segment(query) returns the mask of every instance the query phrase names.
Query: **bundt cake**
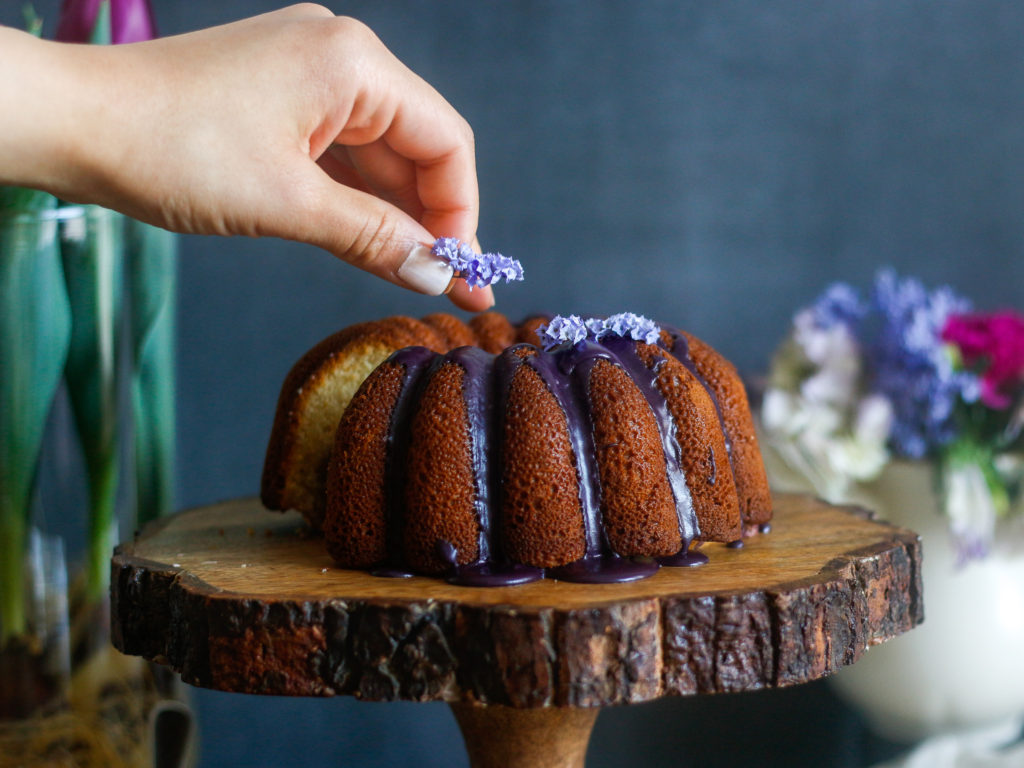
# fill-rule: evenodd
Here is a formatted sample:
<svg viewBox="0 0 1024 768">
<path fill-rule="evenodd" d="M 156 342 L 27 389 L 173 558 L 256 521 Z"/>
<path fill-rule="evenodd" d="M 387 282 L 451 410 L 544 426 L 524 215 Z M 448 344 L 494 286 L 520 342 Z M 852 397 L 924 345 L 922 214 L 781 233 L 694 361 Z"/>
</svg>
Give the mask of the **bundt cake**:
<svg viewBox="0 0 1024 768">
<path fill-rule="evenodd" d="M 691 542 L 738 542 L 769 522 L 772 506 L 745 391 L 736 370 L 713 349 L 687 333 L 650 326 L 641 341 L 602 325 L 598 332 L 556 343 L 549 330 L 562 319 L 532 318 L 517 326 L 495 312 L 464 322 L 440 313 L 418 320 L 398 317 L 352 326 L 315 345 L 291 370 L 282 388 L 263 475 L 262 498 L 268 509 L 297 509 L 323 531 L 330 553 L 342 567 L 375 568 L 382 574 L 447 573 L 462 583 L 514 583 L 548 575 L 578 581 L 622 580 L 646 576 L 661 564 L 689 565 L 701 560 Z M 538 328 L 550 334 L 543 344 Z"/>
</svg>

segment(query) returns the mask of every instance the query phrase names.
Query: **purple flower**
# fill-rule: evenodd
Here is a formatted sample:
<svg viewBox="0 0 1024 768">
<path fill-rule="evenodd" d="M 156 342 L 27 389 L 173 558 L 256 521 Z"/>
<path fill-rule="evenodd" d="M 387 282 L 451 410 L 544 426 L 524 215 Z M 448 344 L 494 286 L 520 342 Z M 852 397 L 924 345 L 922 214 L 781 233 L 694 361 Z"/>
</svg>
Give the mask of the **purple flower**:
<svg viewBox="0 0 1024 768">
<path fill-rule="evenodd" d="M 576 315 L 565 317 L 558 315 L 547 324 L 540 326 L 537 331 L 546 350 L 565 343 L 575 344 L 588 338 L 598 340 L 613 335 L 653 344 L 659 341 L 661 330 L 652 320 L 634 313 L 625 312 L 616 314 L 603 319 L 599 318 L 589 318 L 585 320 Z"/>
<path fill-rule="evenodd" d="M 859 325 L 866 315 L 869 309 L 855 289 L 847 283 L 836 282 L 829 286 L 811 308 L 814 320 L 818 327 L 826 329 L 839 324 L 847 326 L 852 332 L 856 332 Z"/>
<path fill-rule="evenodd" d="M 577 315 L 562 316 L 557 314 L 550 322 L 538 327 L 537 332 L 546 351 L 562 344 L 576 344 L 586 339 L 588 334 L 587 325 L 583 319 Z"/>
<path fill-rule="evenodd" d="M 157 35 L 149 0 L 63 0 L 55 39 L 62 42 L 82 43 L 97 42 L 118 44 L 143 41 L 155 38 Z M 109 23 L 109 29 L 97 29 L 97 21 Z M 109 6 L 109 16 L 100 12 L 103 5 Z"/>
<path fill-rule="evenodd" d="M 891 270 L 885 270 L 876 277 L 872 305 L 880 320 L 880 327 L 869 352 L 869 360 L 874 378 L 874 389 L 892 401 L 894 414 L 891 442 L 895 452 L 917 459 L 947 444 L 955 437 L 954 408 L 959 398 L 970 401 L 977 390 L 973 375 L 955 371 L 941 340 L 941 333 L 949 315 L 969 310 L 969 301 L 958 296 L 946 286 L 929 293 L 919 281 L 911 278 L 901 279 Z"/>
<path fill-rule="evenodd" d="M 593 337 L 598 340 L 609 335 L 631 338 L 651 344 L 657 343 L 660 337 L 660 328 L 652 320 L 634 313 L 625 312 L 613 315 L 604 319 L 592 318 L 587 321 L 587 327 Z"/>
<path fill-rule="evenodd" d="M 457 275 L 463 279 L 471 287 L 484 287 L 497 282 L 503 278 L 507 283 L 516 280 L 523 280 L 523 269 L 519 261 L 505 256 L 499 253 L 478 253 L 469 245 L 455 238 L 442 237 L 436 240 L 432 249 L 433 254 L 443 258 L 451 264 Z"/>
</svg>

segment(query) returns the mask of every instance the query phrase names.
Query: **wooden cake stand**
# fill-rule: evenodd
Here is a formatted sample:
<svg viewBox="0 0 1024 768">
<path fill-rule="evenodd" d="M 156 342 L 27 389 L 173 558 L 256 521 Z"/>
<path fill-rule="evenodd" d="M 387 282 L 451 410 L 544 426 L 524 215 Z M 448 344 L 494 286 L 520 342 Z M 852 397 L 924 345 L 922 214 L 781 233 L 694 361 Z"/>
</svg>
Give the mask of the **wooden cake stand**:
<svg viewBox="0 0 1024 768">
<path fill-rule="evenodd" d="M 135 541 L 119 547 L 113 559 L 112 626 L 114 644 L 122 651 L 170 665 L 190 684 L 226 691 L 309 696 L 348 694 L 367 700 L 449 701 L 465 737 L 472 765 L 544 768 L 581 765 L 599 707 L 647 701 L 663 696 L 741 691 L 809 682 L 857 660 L 868 647 L 898 635 L 923 621 L 919 540 L 914 533 L 874 521 L 863 511 L 830 506 L 805 496 L 778 495 L 771 533 L 749 540 L 742 550 L 706 544 L 710 562 L 699 568 L 664 568 L 648 580 L 625 584 L 587 585 L 546 580 L 515 587 L 485 588 L 458 587 L 430 578 L 390 579 L 334 568 L 321 542 L 295 514 L 270 514 L 251 498 L 186 511 L 147 527 Z"/>
</svg>

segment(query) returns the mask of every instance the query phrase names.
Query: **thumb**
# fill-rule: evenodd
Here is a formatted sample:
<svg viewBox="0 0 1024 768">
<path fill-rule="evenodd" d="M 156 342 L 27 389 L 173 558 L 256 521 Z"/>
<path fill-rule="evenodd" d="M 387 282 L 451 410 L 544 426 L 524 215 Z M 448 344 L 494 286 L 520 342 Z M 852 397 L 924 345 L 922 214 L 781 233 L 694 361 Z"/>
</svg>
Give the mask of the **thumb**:
<svg viewBox="0 0 1024 768">
<path fill-rule="evenodd" d="M 341 260 L 399 286 L 427 295 L 440 295 L 450 291 L 454 271 L 448 261 L 431 253 L 435 236 L 404 211 L 373 195 L 336 182 L 314 165 L 310 198 L 283 215 L 284 237 L 310 243 L 331 252 Z M 467 291 L 460 285 L 451 295 L 452 301 L 461 308 L 480 312 L 494 304 L 491 289 Z"/>
</svg>

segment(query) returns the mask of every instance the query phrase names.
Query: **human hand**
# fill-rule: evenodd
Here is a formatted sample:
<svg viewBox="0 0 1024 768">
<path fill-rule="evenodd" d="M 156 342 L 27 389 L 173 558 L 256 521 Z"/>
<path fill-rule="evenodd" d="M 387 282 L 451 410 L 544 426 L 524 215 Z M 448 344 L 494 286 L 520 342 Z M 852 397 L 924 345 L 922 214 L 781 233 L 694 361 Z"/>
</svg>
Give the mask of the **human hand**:
<svg viewBox="0 0 1024 768">
<path fill-rule="evenodd" d="M 396 284 L 435 294 L 447 287 L 444 275 L 418 248 L 443 235 L 473 243 L 477 226 L 478 195 L 472 132 L 465 120 L 431 87 L 396 59 L 367 27 L 315 5 L 299 5 L 223 26 L 143 43 L 108 47 L 47 44 L 19 34 L 20 73 L 39 73 L 32 94 L 24 86 L 11 103 L 30 104 L 17 123 L 28 122 L 33 146 L 49 148 L 45 158 L 9 157 L 17 149 L 18 125 L 6 143 L 0 138 L 0 181 L 38 186 L 71 201 L 97 203 L 171 230 L 191 233 L 280 237 L 316 244 L 348 262 Z M 490 288 L 472 290 L 457 279 L 449 296 L 458 307 L 479 311 L 494 304 Z"/>
</svg>

